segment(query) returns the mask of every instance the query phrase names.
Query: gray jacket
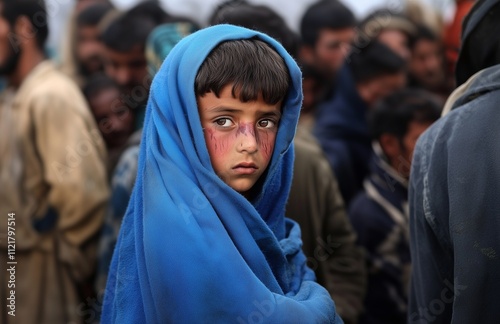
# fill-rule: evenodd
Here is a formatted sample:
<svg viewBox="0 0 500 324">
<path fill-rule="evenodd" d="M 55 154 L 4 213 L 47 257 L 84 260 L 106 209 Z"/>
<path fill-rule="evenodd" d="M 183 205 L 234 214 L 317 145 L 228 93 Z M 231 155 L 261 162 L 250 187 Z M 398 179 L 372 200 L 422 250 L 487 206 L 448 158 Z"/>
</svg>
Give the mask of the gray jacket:
<svg viewBox="0 0 500 324">
<path fill-rule="evenodd" d="M 419 139 L 414 155 L 409 192 L 411 252 L 413 268 L 410 297 L 409 323 L 498 323 L 500 312 L 498 301 L 500 294 L 500 113 L 500 64 L 486 69 L 470 83 L 468 89 L 452 104 L 452 111 L 436 123 Z"/>
</svg>

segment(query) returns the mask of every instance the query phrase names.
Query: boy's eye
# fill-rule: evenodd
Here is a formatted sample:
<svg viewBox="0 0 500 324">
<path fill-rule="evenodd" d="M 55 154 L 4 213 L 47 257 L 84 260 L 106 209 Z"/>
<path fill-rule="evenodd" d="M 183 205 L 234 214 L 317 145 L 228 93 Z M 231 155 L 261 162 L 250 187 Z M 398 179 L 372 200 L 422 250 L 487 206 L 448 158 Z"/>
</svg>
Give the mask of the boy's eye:
<svg viewBox="0 0 500 324">
<path fill-rule="evenodd" d="M 216 122 L 217 126 L 224 127 L 228 127 L 232 126 L 233 123 L 232 122 L 229 118 L 220 118 L 216 120 L 215 119 L 215 124 Z"/>
<path fill-rule="evenodd" d="M 258 122 L 259 127 L 266 128 L 272 128 L 277 124 L 273 121 L 268 119 L 263 119 Z"/>
</svg>

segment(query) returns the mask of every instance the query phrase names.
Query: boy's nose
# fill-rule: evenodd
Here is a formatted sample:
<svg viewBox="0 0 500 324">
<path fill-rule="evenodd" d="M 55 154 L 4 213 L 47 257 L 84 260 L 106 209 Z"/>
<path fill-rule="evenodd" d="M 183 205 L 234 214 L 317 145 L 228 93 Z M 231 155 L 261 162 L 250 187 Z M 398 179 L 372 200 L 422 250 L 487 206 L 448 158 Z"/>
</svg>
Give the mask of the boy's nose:
<svg viewBox="0 0 500 324">
<path fill-rule="evenodd" d="M 255 153 L 258 149 L 258 142 L 256 137 L 256 133 L 252 125 L 243 125 L 239 127 L 237 135 L 238 137 L 238 143 L 237 148 L 239 152 Z"/>
</svg>

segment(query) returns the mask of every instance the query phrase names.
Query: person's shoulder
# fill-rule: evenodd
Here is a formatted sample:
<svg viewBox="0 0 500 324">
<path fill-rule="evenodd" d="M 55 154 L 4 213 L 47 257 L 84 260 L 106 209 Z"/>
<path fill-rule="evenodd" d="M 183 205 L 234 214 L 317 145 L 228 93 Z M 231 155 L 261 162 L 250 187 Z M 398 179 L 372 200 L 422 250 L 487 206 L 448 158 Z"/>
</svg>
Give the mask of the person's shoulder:
<svg viewBox="0 0 500 324">
<path fill-rule="evenodd" d="M 57 95 L 62 96 L 72 96 L 76 93 L 81 95 L 81 91 L 73 80 L 60 71 L 52 61 L 47 60 L 40 63 L 34 68 L 23 82 L 19 89 L 19 93 L 28 98 L 36 97 L 38 99 L 41 97 Z"/>
<path fill-rule="evenodd" d="M 455 102 L 451 111 L 437 121 L 422 134 L 418 140 L 415 149 L 412 165 L 412 172 L 421 175 L 427 173 L 430 167 L 434 168 L 436 176 L 441 178 L 447 174 L 441 171 L 449 167 L 448 163 L 460 165 L 467 158 L 478 157 L 480 150 L 484 156 L 488 156 L 497 151 L 496 139 L 500 136 L 498 102 L 500 102 L 500 65 L 484 71 L 480 76 Z M 421 178 L 419 175 L 413 178 Z"/>
<path fill-rule="evenodd" d="M 70 77 L 66 75 L 58 69 L 53 62 L 46 61 L 48 62 L 41 63 L 45 65 L 41 68 L 44 70 L 37 74 L 37 78 L 41 81 L 37 87 L 35 94 L 40 95 L 48 94 L 51 95 L 67 96 L 71 96 L 76 94 L 81 95 L 81 91 L 77 85 Z"/>
<path fill-rule="evenodd" d="M 440 147 L 461 138 L 465 135 L 471 139 L 478 138 L 477 134 L 489 130 L 493 125 L 497 125 L 498 118 L 498 103 L 500 100 L 500 83 L 498 88 L 491 88 L 487 91 L 483 92 L 479 89 L 475 92 L 469 92 L 464 94 L 460 100 L 463 101 L 451 111 L 436 122 L 424 132 L 419 140 L 420 146 L 436 146 Z"/>
<path fill-rule="evenodd" d="M 87 115 L 89 111 L 88 107 L 81 91 L 73 80 L 58 70 L 53 62 L 47 61 L 42 63 L 33 71 L 33 75 L 28 78 L 20 89 L 19 100 L 26 102 L 27 104 L 36 106 L 39 111 L 51 110 L 64 110 L 63 113 L 75 113 Z"/>
</svg>

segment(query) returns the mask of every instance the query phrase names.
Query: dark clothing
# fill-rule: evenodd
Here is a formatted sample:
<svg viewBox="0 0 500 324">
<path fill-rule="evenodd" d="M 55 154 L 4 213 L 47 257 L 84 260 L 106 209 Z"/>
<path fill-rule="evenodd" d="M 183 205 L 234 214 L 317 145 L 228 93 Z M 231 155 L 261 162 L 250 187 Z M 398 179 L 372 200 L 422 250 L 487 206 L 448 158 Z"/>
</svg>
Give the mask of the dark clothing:
<svg viewBox="0 0 500 324">
<path fill-rule="evenodd" d="M 458 60 L 456 67 L 456 82 L 458 87 L 468 80 L 474 74 L 479 71 L 500 63 L 498 54 L 499 48 L 498 41 L 494 35 L 499 35 L 500 31 L 500 25 L 497 18 L 500 14 L 500 0 L 489 0 L 487 1 L 476 1 L 477 5 L 473 6 L 468 16 L 466 16 L 463 22 L 462 33 L 462 45 Z"/>
<path fill-rule="evenodd" d="M 500 136 L 500 115 L 498 109 L 500 98 L 500 64 L 483 71 L 455 103 L 451 112 L 428 129 L 417 143 L 412 167 L 410 193 L 410 232 L 413 269 L 409 310 L 409 319 L 411 323 L 496 323 L 500 317 L 498 302 L 500 287 L 500 202 L 498 194 L 500 190 L 500 147 L 498 143 Z"/>
<path fill-rule="evenodd" d="M 365 301 L 365 311 L 359 323 L 379 324 L 396 323 L 406 324 L 407 312 L 407 304 L 410 268 L 410 253 L 408 232 L 407 181 L 398 174 L 384 159 L 377 143 L 371 166 L 371 176 L 364 182 L 365 192 L 360 193 L 353 199 L 349 212 L 350 220 L 358 235 L 358 244 L 364 247 L 367 253 L 368 283 L 367 295 Z"/>
<path fill-rule="evenodd" d="M 356 323 L 363 309 L 363 301 L 366 289 L 366 273 L 363 250 L 355 244 L 356 236 L 347 216 L 336 179 L 332 172 L 329 164 L 312 134 L 299 128 L 294 143 L 295 150 L 294 173 L 292 185 L 286 211 L 286 216 L 297 221 L 301 227 L 303 246 L 309 265 L 315 272 L 318 283 L 327 288 L 335 303 L 338 312 L 346 324 L 351 323 Z"/>
<path fill-rule="evenodd" d="M 356 193 L 362 189 L 362 183 L 369 171 L 368 162 L 372 153 L 371 145 L 366 118 L 368 107 L 359 95 L 349 69 L 344 65 L 339 75 L 336 92 L 332 99 L 318 106 L 314 133 L 318 140 L 337 178 L 344 201 L 347 207 Z"/>
</svg>

